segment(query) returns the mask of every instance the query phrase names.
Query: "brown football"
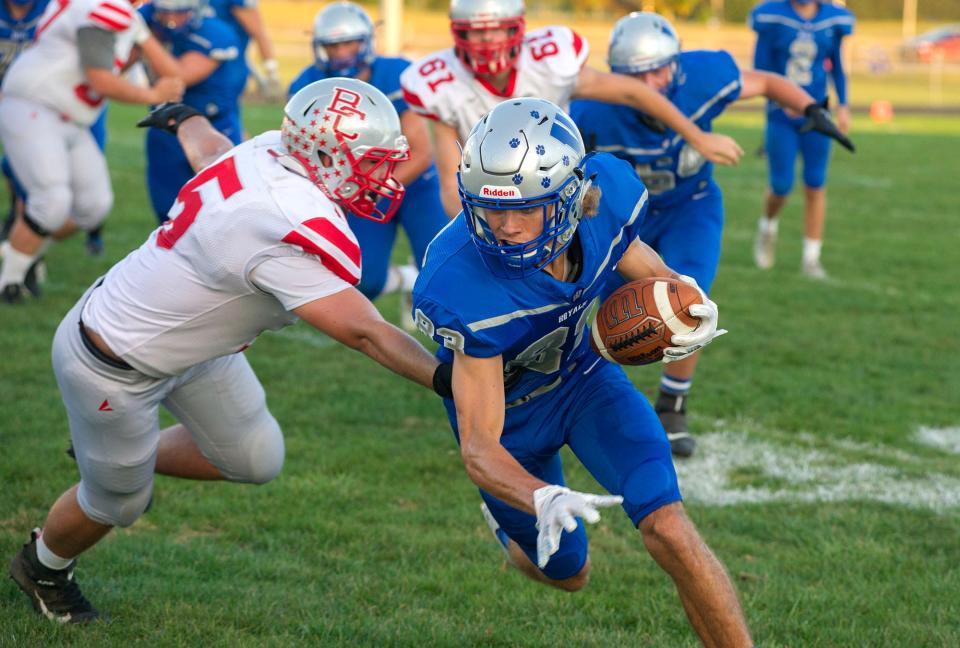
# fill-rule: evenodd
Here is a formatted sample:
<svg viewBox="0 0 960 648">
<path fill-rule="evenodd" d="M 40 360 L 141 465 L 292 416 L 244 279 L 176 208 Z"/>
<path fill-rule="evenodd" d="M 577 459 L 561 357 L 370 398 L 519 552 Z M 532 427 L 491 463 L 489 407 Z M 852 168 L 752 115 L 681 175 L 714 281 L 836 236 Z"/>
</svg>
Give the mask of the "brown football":
<svg viewBox="0 0 960 648">
<path fill-rule="evenodd" d="M 697 289 L 679 280 L 659 277 L 629 282 L 615 291 L 601 304 L 592 323 L 591 346 L 600 355 L 610 361 L 625 365 L 644 365 L 662 360 L 664 348 L 672 346 L 672 335 L 691 332 L 699 324 L 699 320 L 689 314 L 688 306 L 702 302 L 701 295 Z"/>
</svg>

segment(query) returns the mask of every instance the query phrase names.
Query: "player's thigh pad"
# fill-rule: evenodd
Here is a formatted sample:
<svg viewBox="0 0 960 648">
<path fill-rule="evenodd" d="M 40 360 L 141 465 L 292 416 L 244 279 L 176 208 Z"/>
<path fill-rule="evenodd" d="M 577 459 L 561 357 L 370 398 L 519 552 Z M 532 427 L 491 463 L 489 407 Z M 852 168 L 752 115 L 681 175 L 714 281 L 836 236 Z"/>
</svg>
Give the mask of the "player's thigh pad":
<svg viewBox="0 0 960 648">
<path fill-rule="evenodd" d="M 709 293 L 716 275 L 720 258 L 722 233 L 724 218 L 722 196 L 718 186 L 711 182 L 710 186 L 690 200 L 664 210 L 665 213 L 656 215 L 667 220 L 668 224 L 660 236 L 656 251 L 660 253 L 667 265 L 679 273 L 694 277 L 701 288 Z"/>
<path fill-rule="evenodd" d="M 150 378 L 134 370 L 115 369 L 96 358 L 83 346 L 78 327 L 79 303 L 61 323 L 55 336 L 52 353 L 54 371 L 67 412 L 73 445 L 81 477 L 78 498 L 79 506 L 89 518 L 100 523 L 115 526 L 129 526 L 140 516 L 150 500 L 159 437 L 158 407 L 172 380 Z"/>
<path fill-rule="evenodd" d="M 442 228 L 451 222 L 445 214 L 440 197 L 440 188 L 435 168 L 431 167 L 410 186 L 396 217 L 402 226 L 410 243 L 416 266 L 420 268 L 428 245 Z"/>
<path fill-rule="evenodd" d="M 537 566 L 537 541 L 538 533 L 535 516 L 519 510 L 481 490 L 481 496 L 507 536 L 517 543 L 533 564 Z M 588 556 L 588 541 L 583 521 L 578 519 L 578 526 L 574 532 L 562 531 L 559 550 L 552 555 L 547 565 L 542 571 L 549 579 L 562 580 L 576 576 L 583 568 Z M 547 483 L 563 485 L 564 480 L 560 455 L 556 454 L 550 458 L 540 462 L 535 466 L 526 465 L 527 470 Z"/>
<path fill-rule="evenodd" d="M 805 186 L 812 189 L 818 189 L 825 186 L 831 151 L 831 139 L 819 132 L 811 131 L 800 135 L 801 154 L 803 161 L 803 178 Z"/>
<path fill-rule="evenodd" d="M 768 160 L 768 174 L 771 191 L 777 196 L 786 196 L 791 192 L 794 182 L 796 158 L 799 148 L 799 134 L 796 127 L 788 122 L 768 116 L 765 134 L 765 148 Z"/>
<path fill-rule="evenodd" d="M 669 443 L 662 426 L 648 400 L 633 386 L 620 366 L 602 361 L 586 375 L 578 376 L 581 383 L 566 426 L 568 432 L 567 442 L 577 457 L 601 485 L 610 493 L 624 496 L 623 508 L 635 526 L 648 514 L 664 505 L 681 499 Z"/>
<path fill-rule="evenodd" d="M 212 359 L 193 367 L 177 379 L 177 384 L 163 403 L 189 431 L 203 454 L 230 481 L 264 484 L 278 475 L 284 462 L 284 440 L 278 423 L 267 408 L 264 390 L 244 355 L 239 353 Z"/>
<path fill-rule="evenodd" d="M 561 413 L 552 401 L 534 401 L 507 410 L 501 444 L 528 472 L 550 484 L 565 485 L 559 448 L 562 443 L 559 432 Z M 533 564 L 537 564 L 537 530 L 535 516 L 519 510 L 480 489 L 480 494 L 505 533 L 518 544 Z M 582 520 L 573 533 L 563 531 L 559 548 L 543 571 L 549 578 L 561 580 L 576 576 L 582 569 L 588 556 L 588 540 Z M 455 407 L 450 399 L 443 400 L 452 429 L 459 440 Z M 547 430 L 546 439 L 541 433 Z"/>
<path fill-rule="evenodd" d="M 0 136 L 12 167 L 27 194 L 26 211 L 28 217 L 41 228 L 51 232 L 58 230 L 66 223 L 73 201 L 70 185 L 69 172 L 65 174 L 65 165 L 69 169 L 70 157 L 69 145 L 79 126 L 65 121 L 54 111 L 47 107 L 18 97 L 5 96 L 0 102 Z"/>
<path fill-rule="evenodd" d="M 386 282 L 392 251 L 396 236 L 398 221 L 394 219 L 387 223 L 380 223 L 348 213 L 347 218 L 350 227 L 357 239 L 362 254 L 362 270 L 361 279 L 357 287 L 368 299 L 375 299 L 382 291 Z"/>
<path fill-rule="evenodd" d="M 96 229 L 106 218 L 112 207 L 114 198 L 106 159 L 95 138 L 88 129 L 76 133 L 70 152 L 71 184 L 73 200 L 71 215 L 81 229 L 90 230 Z"/>
</svg>

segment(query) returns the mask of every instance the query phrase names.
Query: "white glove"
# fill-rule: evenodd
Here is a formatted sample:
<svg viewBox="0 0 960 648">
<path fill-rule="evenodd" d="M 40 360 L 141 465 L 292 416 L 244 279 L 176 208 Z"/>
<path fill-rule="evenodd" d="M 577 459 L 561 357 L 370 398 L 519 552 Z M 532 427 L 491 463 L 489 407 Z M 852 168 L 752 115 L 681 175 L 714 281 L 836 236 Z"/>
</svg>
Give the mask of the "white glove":
<svg viewBox="0 0 960 648">
<path fill-rule="evenodd" d="M 536 526 L 538 530 L 537 546 L 538 566 L 542 569 L 547 565 L 551 557 L 559 548 L 562 531 L 574 532 L 577 527 L 576 517 L 582 517 L 587 523 L 596 523 L 601 518 L 597 508 L 613 506 L 622 503 L 622 496 L 599 495 L 580 493 L 558 485 L 548 485 L 534 491 L 534 502 L 537 518 Z"/>
<path fill-rule="evenodd" d="M 726 333 L 726 329 L 717 329 L 718 317 L 718 306 L 706 296 L 693 277 L 679 274 L 679 280 L 692 286 L 700 292 L 703 303 L 691 305 L 688 310 L 693 317 L 700 319 L 698 326 L 691 333 L 674 335 L 672 339 L 675 346 L 664 349 L 663 363 L 668 363 L 681 360 L 693 354 L 716 338 Z"/>
</svg>

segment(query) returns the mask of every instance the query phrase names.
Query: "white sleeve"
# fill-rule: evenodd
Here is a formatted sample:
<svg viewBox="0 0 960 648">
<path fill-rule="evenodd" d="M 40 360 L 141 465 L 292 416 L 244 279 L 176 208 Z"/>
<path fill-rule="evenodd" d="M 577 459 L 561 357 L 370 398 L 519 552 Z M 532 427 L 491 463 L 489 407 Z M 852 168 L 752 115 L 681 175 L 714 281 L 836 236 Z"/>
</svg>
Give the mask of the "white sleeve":
<svg viewBox="0 0 960 648">
<path fill-rule="evenodd" d="M 315 257 L 296 256 L 272 257 L 257 265 L 250 273 L 250 280 L 258 288 L 272 295 L 289 311 L 312 301 L 326 297 L 353 287 L 327 268 Z"/>
</svg>

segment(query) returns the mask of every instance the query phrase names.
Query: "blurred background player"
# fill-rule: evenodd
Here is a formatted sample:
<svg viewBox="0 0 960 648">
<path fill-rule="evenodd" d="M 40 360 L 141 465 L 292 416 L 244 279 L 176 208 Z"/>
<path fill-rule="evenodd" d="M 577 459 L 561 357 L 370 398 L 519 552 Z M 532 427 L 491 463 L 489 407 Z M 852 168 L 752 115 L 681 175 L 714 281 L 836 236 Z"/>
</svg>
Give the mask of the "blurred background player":
<svg viewBox="0 0 960 648">
<path fill-rule="evenodd" d="M 259 92 L 262 97 L 271 101 L 280 101 L 284 98 L 279 75 L 279 67 L 273 43 L 259 9 L 258 0 L 207 0 L 202 9 L 204 16 L 216 17 L 228 24 L 237 36 L 242 58 L 247 66 L 248 73 L 252 73 Z M 262 73 L 247 63 L 246 52 L 252 38 L 261 57 Z"/>
<path fill-rule="evenodd" d="M 383 92 L 391 101 L 400 116 L 401 127 L 410 145 L 411 159 L 398 166 L 397 176 L 407 188 L 404 200 L 396 216 L 387 224 L 380 224 L 348 214 L 351 228 L 357 237 L 363 254 L 363 271 L 359 289 L 372 300 L 382 293 L 401 292 L 401 317 L 406 328 L 413 328 L 409 298 L 426 247 L 438 231 L 448 222 L 440 200 L 437 172 L 432 160 L 432 146 L 425 119 L 410 109 L 402 97 L 399 76 L 411 63 L 405 58 L 378 56 L 374 48 L 374 23 L 362 8 L 352 2 L 338 2 L 327 6 L 317 14 L 313 29 L 314 64 L 305 68 L 291 84 L 288 93 L 293 94 L 311 82 L 335 76 L 350 77 L 366 81 Z M 416 265 L 390 265 L 391 253 L 399 226 L 402 226 L 410 243 Z"/>
<path fill-rule="evenodd" d="M 532 96 L 544 98 L 564 108 L 575 97 L 623 103 L 657 117 L 672 127 L 709 160 L 734 165 L 743 152 L 733 139 L 722 135 L 704 133 L 660 95 L 638 80 L 585 67 L 589 48 L 587 42 L 567 27 L 554 25 L 525 35 L 525 12 L 523 0 L 452 0 L 449 14 L 454 47 L 434 53 L 411 65 L 400 77 L 406 101 L 417 112 L 434 120 L 435 148 L 444 208 L 448 216 L 454 216 L 460 209 L 456 178 L 461 145 L 479 119 L 501 101 L 513 97 Z"/>
<path fill-rule="evenodd" d="M 131 103 L 152 104 L 181 97 L 184 83 L 176 77 L 177 65 L 145 27 L 144 21 L 126 0 L 78 0 L 65 4 L 51 3 L 46 9 L 37 28 L 34 44 L 23 52 L 6 71 L 0 99 L 0 138 L 27 196 L 24 214 L 13 223 L 0 274 L 0 297 L 7 303 L 21 302 L 25 291 L 24 282 L 27 272 L 52 238 L 63 238 L 79 228 L 89 231 L 99 227 L 112 206 L 113 196 L 106 161 L 89 128 L 101 114 L 105 98 Z M 123 66 L 142 53 L 161 77 L 153 87 L 138 87 L 119 76 Z"/>
<path fill-rule="evenodd" d="M 647 191 L 628 164 L 604 152 L 585 157 L 583 143 L 572 120 L 555 105 L 541 99 L 523 98 L 501 103 L 479 122 L 465 144 L 458 180 L 463 203 L 463 213 L 431 243 L 414 295 L 419 329 L 438 343 L 441 362 L 452 362 L 452 390 L 444 402 L 468 475 L 481 490 L 484 515 L 513 567 L 535 581 L 571 592 L 586 586 L 591 568 L 584 522 L 597 522 L 600 507 L 621 504 L 652 557 L 672 578 L 692 625 L 706 646 L 750 646 L 749 633 L 731 581 L 684 512 L 668 440 L 647 399 L 633 386 L 622 368 L 599 357 L 589 343 L 590 305 L 604 296 L 607 282 L 615 271 L 631 281 L 652 276 L 680 278 L 638 236 L 647 208 Z M 690 310 L 701 322 L 691 334 L 674 337 L 666 356 L 682 358 L 717 336 L 717 307 L 705 297 Z M 565 444 L 611 496 L 582 493 L 566 489 L 560 452 Z"/>
<path fill-rule="evenodd" d="M 207 117 L 212 125 L 233 143 L 238 145 L 243 137 L 239 102 L 246 82 L 247 70 L 236 34 L 221 19 L 199 15 L 200 0 L 155 0 L 139 10 L 152 32 L 175 58 L 179 68 L 178 75 L 187 86 L 182 101 Z M 179 190 L 194 174 L 181 146 L 172 134 L 151 128 L 146 135 L 146 173 L 149 195 L 156 218 L 160 223 L 164 222 Z"/>
<path fill-rule="evenodd" d="M 854 18 L 849 9 L 814 0 L 776 0 L 763 3 L 753 9 L 748 24 L 757 34 L 754 68 L 784 75 L 802 87 L 825 106 L 828 97 L 827 74 L 831 76 L 837 97 L 837 123 L 843 133 L 848 133 L 849 117 L 846 75 L 842 64 L 841 41 L 853 32 Z M 821 133 L 805 130 L 803 117 L 771 102 L 768 106 L 765 145 L 769 168 L 769 186 L 758 228 L 754 248 L 755 263 L 759 268 L 768 269 L 774 265 L 778 226 L 777 215 L 785 204 L 794 182 L 796 157 L 799 151 L 803 161 L 805 227 L 801 269 L 810 278 L 823 279 L 827 276 L 820 259 L 826 210 L 825 182 L 830 154 L 830 140 Z"/>
<path fill-rule="evenodd" d="M 416 340 L 389 324 L 353 286 L 360 280 L 359 248 L 340 210 L 386 221 L 392 216 L 404 192 L 392 173 L 408 151 L 395 110 L 379 91 L 357 80 L 341 79 L 310 84 L 288 102 L 282 127 L 235 147 L 187 105 L 162 106 L 145 121 L 177 133 L 198 173 L 177 197 L 184 208 L 86 291 L 60 324 L 53 343 L 53 365 L 66 409 L 81 479 L 54 502 L 41 532 L 36 530 L 11 563 L 11 575 L 39 613 L 62 624 L 96 620 L 98 612 L 82 594 L 73 574 L 77 556 L 94 545 L 115 527 L 132 525 L 150 502 L 155 472 L 176 477 L 265 484 L 282 469 L 285 450 L 281 428 L 267 407 L 264 390 L 243 352 L 262 331 L 291 325 L 300 318 L 337 341 L 366 354 L 396 373 L 429 388 L 438 363 Z M 162 404 L 180 423 L 160 431 L 158 413 Z M 329 124 L 330 139 L 322 140 L 318 123 Z M 341 177 L 324 176 L 324 169 L 342 169 Z"/>
<path fill-rule="evenodd" d="M 640 238 L 658 252 L 672 269 L 694 278 L 702 290 L 709 294 L 719 264 L 724 213 L 721 192 L 712 175 L 713 166 L 674 132 L 629 106 L 578 99 L 571 104 L 571 115 L 580 128 L 588 150 L 607 151 L 631 163 L 650 191 L 649 210 L 640 231 Z M 681 51 L 680 38 L 668 20 L 654 13 L 636 12 L 619 20 L 612 30 L 607 60 L 613 72 L 634 76 L 665 96 L 704 131 L 711 131 L 712 123 L 731 102 L 762 95 L 799 113 L 817 113 L 817 120 L 805 119 L 835 136 L 840 135 L 823 110 L 806 91 L 782 76 L 760 71 L 741 71 L 728 51 Z M 700 353 L 664 367 L 655 408 L 667 432 L 675 456 L 691 456 L 696 443 L 687 428 L 686 401 Z"/>
<path fill-rule="evenodd" d="M 33 41 L 36 28 L 49 0 L 3 0 L 0 4 L 0 83 L 8 67 L 24 48 Z M 0 241 L 5 241 L 17 216 L 23 213 L 25 202 L 25 192 L 9 163 L 5 155 L 0 162 L 0 167 L 7 183 L 10 197 L 10 207 L 0 231 Z M 41 268 L 42 260 L 39 260 L 28 274 L 25 283 L 33 294 L 39 294 L 39 277 L 45 274 L 45 267 Z M 104 149 L 106 137 L 106 109 L 90 128 L 100 148 Z M 87 250 L 92 255 L 102 254 L 103 246 L 100 228 L 87 233 Z M 7 244 L 2 244 L 0 248 L 0 258 L 2 258 Z"/>
</svg>

